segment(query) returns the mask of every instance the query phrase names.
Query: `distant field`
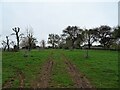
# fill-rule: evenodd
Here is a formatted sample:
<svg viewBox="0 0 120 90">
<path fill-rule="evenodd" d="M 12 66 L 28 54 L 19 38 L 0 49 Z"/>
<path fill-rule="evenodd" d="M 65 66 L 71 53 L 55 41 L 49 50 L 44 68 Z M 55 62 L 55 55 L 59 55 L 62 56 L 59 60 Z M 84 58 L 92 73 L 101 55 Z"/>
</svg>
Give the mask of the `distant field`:
<svg viewBox="0 0 120 90">
<path fill-rule="evenodd" d="M 84 56 L 86 52 L 85 50 L 44 50 L 36 51 L 38 50 L 33 50 L 27 54 L 29 54 L 29 56 L 28 57 L 24 57 L 24 51 L 16 52 L 3 52 L 2 55 L 2 71 L 3 69 L 2 76 L 3 76 L 2 79 L 3 87 L 15 87 L 15 88 L 19 87 L 26 88 L 35 87 L 35 86 L 31 84 L 34 83 L 35 80 L 37 84 L 37 79 L 38 79 L 43 76 L 40 74 L 43 72 L 45 64 L 47 66 L 45 63 L 49 60 L 53 61 L 48 65 L 52 65 L 48 67 L 52 69 L 48 70 L 49 73 L 50 71 L 50 75 L 47 75 L 50 77 L 45 77 L 50 79 L 48 82 L 48 87 L 67 87 L 74 88 L 74 83 L 70 75 L 67 70 L 67 64 L 64 62 L 66 59 L 76 66 L 76 67 L 81 73 L 85 75 L 87 79 L 91 82 L 92 86 L 96 87 L 97 88 L 118 88 L 118 55 L 117 51 L 113 51 L 95 50 L 90 50 L 88 51 L 89 55 L 89 58 L 88 59 L 84 58 Z"/>
</svg>

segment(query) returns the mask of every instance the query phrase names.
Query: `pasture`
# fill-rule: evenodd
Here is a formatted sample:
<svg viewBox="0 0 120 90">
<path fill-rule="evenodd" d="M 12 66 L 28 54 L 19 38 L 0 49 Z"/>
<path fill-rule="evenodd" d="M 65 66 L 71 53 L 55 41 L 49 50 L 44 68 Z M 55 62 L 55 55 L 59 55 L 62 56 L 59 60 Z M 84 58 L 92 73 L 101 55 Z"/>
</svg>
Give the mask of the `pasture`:
<svg viewBox="0 0 120 90">
<path fill-rule="evenodd" d="M 49 49 L 47 50 L 43 50 L 37 51 L 39 50 L 33 50 L 29 52 L 27 57 L 24 56 L 25 52 L 21 50 L 22 51 L 16 52 L 2 52 L 2 87 L 5 88 L 39 88 L 43 87 L 56 88 L 75 88 L 82 84 L 81 88 L 82 87 L 87 86 L 97 88 L 118 88 L 118 52 L 116 51 L 102 50 L 89 50 L 88 52 L 89 58 L 85 58 L 86 50 L 67 50 L 53 49 Z M 86 83 L 79 83 L 80 80 L 84 81 Z"/>
</svg>

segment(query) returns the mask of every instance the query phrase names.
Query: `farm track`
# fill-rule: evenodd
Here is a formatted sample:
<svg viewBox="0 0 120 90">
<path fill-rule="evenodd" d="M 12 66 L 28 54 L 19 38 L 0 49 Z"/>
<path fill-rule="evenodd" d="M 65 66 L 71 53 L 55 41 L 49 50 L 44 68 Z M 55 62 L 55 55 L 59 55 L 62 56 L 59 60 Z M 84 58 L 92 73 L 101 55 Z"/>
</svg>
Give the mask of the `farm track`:
<svg viewBox="0 0 120 90">
<path fill-rule="evenodd" d="M 15 77 L 13 77 L 11 78 L 5 82 L 2 86 L 2 88 L 12 88 L 14 80 L 15 80 Z"/>
<path fill-rule="evenodd" d="M 45 63 L 41 69 L 41 71 L 37 77 L 31 82 L 31 88 L 49 88 L 50 86 L 49 87 L 50 83 L 52 70 L 54 62 L 52 56 L 53 53 L 51 53 L 48 57 L 47 61 Z M 70 62 L 68 58 L 63 54 L 65 53 L 61 53 L 61 57 L 64 62 L 65 65 L 66 63 L 67 68 L 66 66 L 67 71 L 71 77 L 71 79 L 72 79 L 74 83 L 74 87 L 77 88 L 90 88 L 92 90 L 94 89 L 95 90 L 92 86 L 88 80 L 85 76 L 85 75 L 79 72 L 79 70 L 77 70 L 76 66 Z M 17 76 L 12 78 L 11 78 L 3 84 L 3 88 L 11 88 L 13 87 L 13 83 L 15 80 L 16 79 L 20 80 L 19 81 L 19 88 L 24 88 L 25 84 L 24 79 L 25 81 L 25 77 L 22 71 L 19 69 L 15 67 L 12 67 L 16 69 L 16 72 Z"/>
<path fill-rule="evenodd" d="M 16 77 L 13 77 L 8 80 L 4 83 L 2 87 L 5 88 L 12 88 L 13 86 L 13 84 L 16 78 L 17 79 L 19 80 L 19 88 L 24 88 L 24 81 L 25 77 L 21 70 L 17 69 L 19 68 L 14 67 L 16 70 L 16 75 L 17 73 Z"/>
<path fill-rule="evenodd" d="M 48 88 L 49 87 L 49 83 L 51 75 L 51 73 L 53 65 L 53 61 L 50 59 L 53 59 L 49 56 L 47 61 L 43 66 L 41 70 L 41 71 L 40 75 L 36 78 L 37 79 L 33 81 L 31 85 L 33 89 L 34 88 Z"/>
<path fill-rule="evenodd" d="M 85 76 L 85 75 L 81 73 L 77 70 L 76 66 L 71 63 L 66 57 L 63 53 L 62 56 L 64 59 L 64 61 L 67 66 L 68 73 L 69 73 L 75 85 L 74 84 L 75 88 L 93 88 L 89 81 L 88 80 Z"/>
<path fill-rule="evenodd" d="M 19 79 L 19 88 L 24 88 L 25 84 L 24 82 L 25 78 L 24 74 L 20 71 L 16 72 L 18 73 Z"/>
</svg>

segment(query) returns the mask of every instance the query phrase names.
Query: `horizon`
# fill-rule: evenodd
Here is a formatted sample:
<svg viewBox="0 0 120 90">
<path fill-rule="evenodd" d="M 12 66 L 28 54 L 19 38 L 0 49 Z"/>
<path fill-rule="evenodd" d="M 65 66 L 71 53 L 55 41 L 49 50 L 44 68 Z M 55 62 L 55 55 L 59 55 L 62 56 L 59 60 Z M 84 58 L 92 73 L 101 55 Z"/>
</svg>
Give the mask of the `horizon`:
<svg viewBox="0 0 120 90">
<path fill-rule="evenodd" d="M 1 7 L 2 7 L 2 11 L 0 12 L 2 16 L 1 21 L 2 19 L 2 39 L 0 40 L 4 40 L 6 35 L 8 35 L 8 36 L 13 32 L 12 29 L 12 28 L 16 27 L 16 26 L 21 28 L 21 31 L 19 31 L 23 33 L 27 32 L 25 30 L 26 27 L 31 26 L 33 29 L 34 35 L 37 39 L 39 43 L 43 39 L 47 42 L 48 35 L 51 33 L 59 34 L 59 35 L 61 34 L 63 29 L 70 25 L 73 26 L 78 26 L 81 28 L 91 28 L 98 27 L 101 25 L 107 25 L 111 27 L 117 26 L 118 24 L 118 3 L 116 2 L 83 2 L 75 3 L 77 2 L 71 3 L 72 2 L 58 3 L 57 2 L 51 3 L 32 3 L 22 2 L 24 3 L 12 2 L 10 3 L 4 2 Z M 11 38 L 13 41 L 17 41 L 16 40 L 15 36 L 10 36 L 10 40 Z"/>
</svg>

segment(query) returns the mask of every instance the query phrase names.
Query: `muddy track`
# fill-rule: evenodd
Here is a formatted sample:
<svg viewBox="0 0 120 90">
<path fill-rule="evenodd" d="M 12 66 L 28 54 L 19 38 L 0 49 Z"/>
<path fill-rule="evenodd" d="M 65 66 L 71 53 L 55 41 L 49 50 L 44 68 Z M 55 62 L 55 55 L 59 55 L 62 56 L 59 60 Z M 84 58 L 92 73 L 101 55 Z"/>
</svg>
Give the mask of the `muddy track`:
<svg viewBox="0 0 120 90">
<path fill-rule="evenodd" d="M 18 78 L 19 80 L 19 88 L 24 88 L 24 83 L 25 85 L 24 80 L 25 82 L 25 77 L 23 73 L 21 71 L 17 71 L 18 74 L 16 74 L 20 77 Z"/>
<path fill-rule="evenodd" d="M 14 80 L 15 80 L 15 77 L 10 78 L 9 80 L 5 81 L 5 82 L 2 86 L 2 88 L 12 88 Z"/>
<path fill-rule="evenodd" d="M 48 60 L 44 65 L 42 68 L 41 72 L 39 76 L 40 77 L 37 77 L 36 81 L 33 82 L 32 87 L 35 88 L 48 88 L 49 87 L 49 83 L 52 69 L 53 63 L 53 61 L 52 60 Z"/>
<path fill-rule="evenodd" d="M 2 88 L 13 88 L 13 84 L 16 79 L 20 80 L 19 81 L 19 88 L 24 88 L 24 81 L 25 77 L 21 70 L 17 69 L 19 68 L 14 67 L 16 70 L 16 76 L 11 78 L 5 82 L 2 86 Z"/>
<path fill-rule="evenodd" d="M 89 81 L 88 80 L 85 76 L 86 75 L 84 75 L 77 70 L 76 66 L 71 63 L 68 59 L 68 57 L 67 59 L 63 53 L 62 55 L 64 59 L 64 61 L 67 66 L 68 73 L 69 73 L 74 83 L 75 88 L 93 88 Z"/>
</svg>

